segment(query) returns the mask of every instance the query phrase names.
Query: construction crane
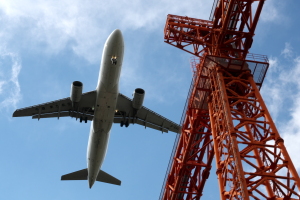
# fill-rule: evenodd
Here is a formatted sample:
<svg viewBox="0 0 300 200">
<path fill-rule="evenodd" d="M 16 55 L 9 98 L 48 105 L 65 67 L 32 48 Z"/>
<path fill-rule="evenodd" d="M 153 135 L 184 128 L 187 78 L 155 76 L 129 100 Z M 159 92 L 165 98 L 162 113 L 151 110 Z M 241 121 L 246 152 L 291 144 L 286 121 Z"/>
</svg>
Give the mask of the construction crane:
<svg viewBox="0 0 300 200">
<path fill-rule="evenodd" d="M 234 199 L 241 199 L 246 200 L 253 199 L 258 200 L 262 199 L 275 200 L 300 199 L 300 181 L 299 176 L 274 123 L 259 91 L 261 87 L 269 65 L 267 57 L 249 53 L 253 40 L 254 33 L 262 10 L 265 0 L 214 0 L 213 8 L 211 13 L 210 20 L 203 20 L 182 16 L 168 15 L 164 33 L 165 42 L 196 56 L 191 61 L 193 72 L 193 78 L 182 121 L 182 130 L 180 135 L 176 140 L 175 145 L 160 197 L 164 200 L 196 200 L 201 198 L 207 178 L 208 180 L 214 157 L 215 162 L 221 200 Z"/>
</svg>

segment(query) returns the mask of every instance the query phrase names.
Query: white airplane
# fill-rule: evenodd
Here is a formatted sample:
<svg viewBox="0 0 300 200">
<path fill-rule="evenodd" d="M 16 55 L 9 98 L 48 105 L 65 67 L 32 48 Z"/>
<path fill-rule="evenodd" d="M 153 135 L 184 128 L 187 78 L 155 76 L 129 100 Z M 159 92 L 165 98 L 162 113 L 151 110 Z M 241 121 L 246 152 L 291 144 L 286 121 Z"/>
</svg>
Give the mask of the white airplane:
<svg viewBox="0 0 300 200">
<path fill-rule="evenodd" d="M 121 181 L 114 177 L 106 173 L 100 169 L 104 160 L 106 154 L 110 132 L 113 123 L 118 123 L 122 126 L 128 127 L 131 124 L 138 124 L 164 132 L 173 131 L 171 132 L 180 133 L 181 127 L 177 124 L 167 119 L 143 106 L 142 107 L 145 94 L 144 90 L 140 88 L 135 89 L 132 100 L 119 92 L 119 81 L 124 51 L 124 42 L 122 34 L 120 30 L 116 29 L 110 35 L 106 41 L 103 52 L 99 77 L 96 90 L 82 94 L 83 84 L 78 81 L 74 81 L 71 85 L 71 92 L 70 97 L 16 110 L 13 114 L 13 117 L 30 116 L 34 119 L 48 118 L 57 117 L 57 118 L 69 116 L 78 119 L 87 123 L 88 120 L 92 121 L 91 125 L 88 145 L 87 150 L 87 168 L 68 174 L 62 176 L 60 180 L 88 180 L 90 189 L 95 181 L 99 181 L 117 185 L 121 185 Z"/>
</svg>

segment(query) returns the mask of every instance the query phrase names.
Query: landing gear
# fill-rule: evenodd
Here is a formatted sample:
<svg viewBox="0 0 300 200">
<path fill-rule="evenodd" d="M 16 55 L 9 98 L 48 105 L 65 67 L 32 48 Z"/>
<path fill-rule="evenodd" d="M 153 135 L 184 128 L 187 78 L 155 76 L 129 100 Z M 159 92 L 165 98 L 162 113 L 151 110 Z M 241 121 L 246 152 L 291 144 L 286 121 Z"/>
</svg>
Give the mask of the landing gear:
<svg viewBox="0 0 300 200">
<path fill-rule="evenodd" d="M 87 123 L 88 117 L 83 118 L 81 115 L 80 120 L 80 122 L 81 124 L 83 120 L 86 124 Z"/>
<path fill-rule="evenodd" d="M 120 125 L 122 128 L 125 124 L 125 127 L 128 127 L 129 126 L 129 122 L 130 118 L 128 115 L 127 117 L 125 112 L 120 112 L 120 113 L 122 117 L 122 121 L 120 121 Z"/>
<path fill-rule="evenodd" d="M 128 127 L 129 126 L 129 122 L 127 120 L 124 124 L 124 121 L 122 121 L 121 120 L 120 125 L 122 128 L 125 124 L 125 127 Z"/>
<path fill-rule="evenodd" d="M 126 129 L 129 125 L 129 122 L 127 120 L 125 123 L 125 124 Z"/>
</svg>

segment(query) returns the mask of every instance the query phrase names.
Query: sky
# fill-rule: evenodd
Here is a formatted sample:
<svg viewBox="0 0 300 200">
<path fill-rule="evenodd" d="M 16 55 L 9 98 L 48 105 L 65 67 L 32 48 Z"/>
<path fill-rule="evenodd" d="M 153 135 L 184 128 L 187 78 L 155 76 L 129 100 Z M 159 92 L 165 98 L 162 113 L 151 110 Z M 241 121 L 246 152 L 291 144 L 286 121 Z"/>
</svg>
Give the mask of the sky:
<svg viewBox="0 0 300 200">
<path fill-rule="evenodd" d="M 86 168 L 86 150 L 90 124 L 81 123 L 71 118 L 33 120 L 29 117 L 21 118 L 12 118 L 12 113 L 17 109 L 70 96 L 70 86 L 73 81 L 81 81 L 84 85 L 84 92 L 94 90 L 97 84 L 100 61 L 104 43 L 110 33 L 117 28 L 123 32 L 125 43 L 125 53 L 120 82 L 120 92 L 130 97 L 135 88 L 141 87 L 147 92 L 143 105 L 179 124 L 192 77 L 189 61 L 191 55 L 165 43 L 163 39 L 163 32 L 167 14 L 173 14 L 209 20 L 213 0 L 192 0 L 186 1 L 172 0 L 134 0 L 130 1 L 118 0 L 102 1 L 88 0 L 84 1 L 74 0 L 47 1 L 39 0 L 0 0 L 0 140 L 1 166 L 0 199 L 112 199 L 140 199 L 147 200 L 158 199 L 173 146 L 175 133 L 163 134 L 157 131 L 134 125 L 127 128 L 113 125 L 108 150 L 102 169 L 122 181 L 122 187 L 98 182 L 90 190 L 87 181 L 60 181 L 61 175 Z M 250 52 L 269 56 L 270 65 L 261 92 L 288 150 L 296 168 L 300 172 L 300 96 L 300 84 L 299 80 L 300 70 L 300 31 L 298 24 L 300 2 L 296 0 L 282 1 L 269 0 L 265 3 Z M 209 179 L 205 187 L 203 199 L 219 199 L 217 180 L 213 168 Z"/>
</svg>

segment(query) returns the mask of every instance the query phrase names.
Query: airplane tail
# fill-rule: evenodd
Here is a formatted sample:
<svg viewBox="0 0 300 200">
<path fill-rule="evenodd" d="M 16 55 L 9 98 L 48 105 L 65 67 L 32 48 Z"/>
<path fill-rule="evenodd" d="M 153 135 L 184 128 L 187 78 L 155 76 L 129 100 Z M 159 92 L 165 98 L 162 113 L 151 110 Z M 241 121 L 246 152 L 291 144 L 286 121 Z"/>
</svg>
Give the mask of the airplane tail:
<svg viewBox="0 0 300 200">
<path fill-rule="evenodd" d="M 88 180 L 88 171 L 87 169 L 83 169 L 81 170 L 67 174 L 61 176 L 61 180 Z M 96 179 L 96 181 L 108 183 L 110 184 L 121 185 L 121 181 L 105 172 L 101 170 L 100 170 Z"/>
</svg>

